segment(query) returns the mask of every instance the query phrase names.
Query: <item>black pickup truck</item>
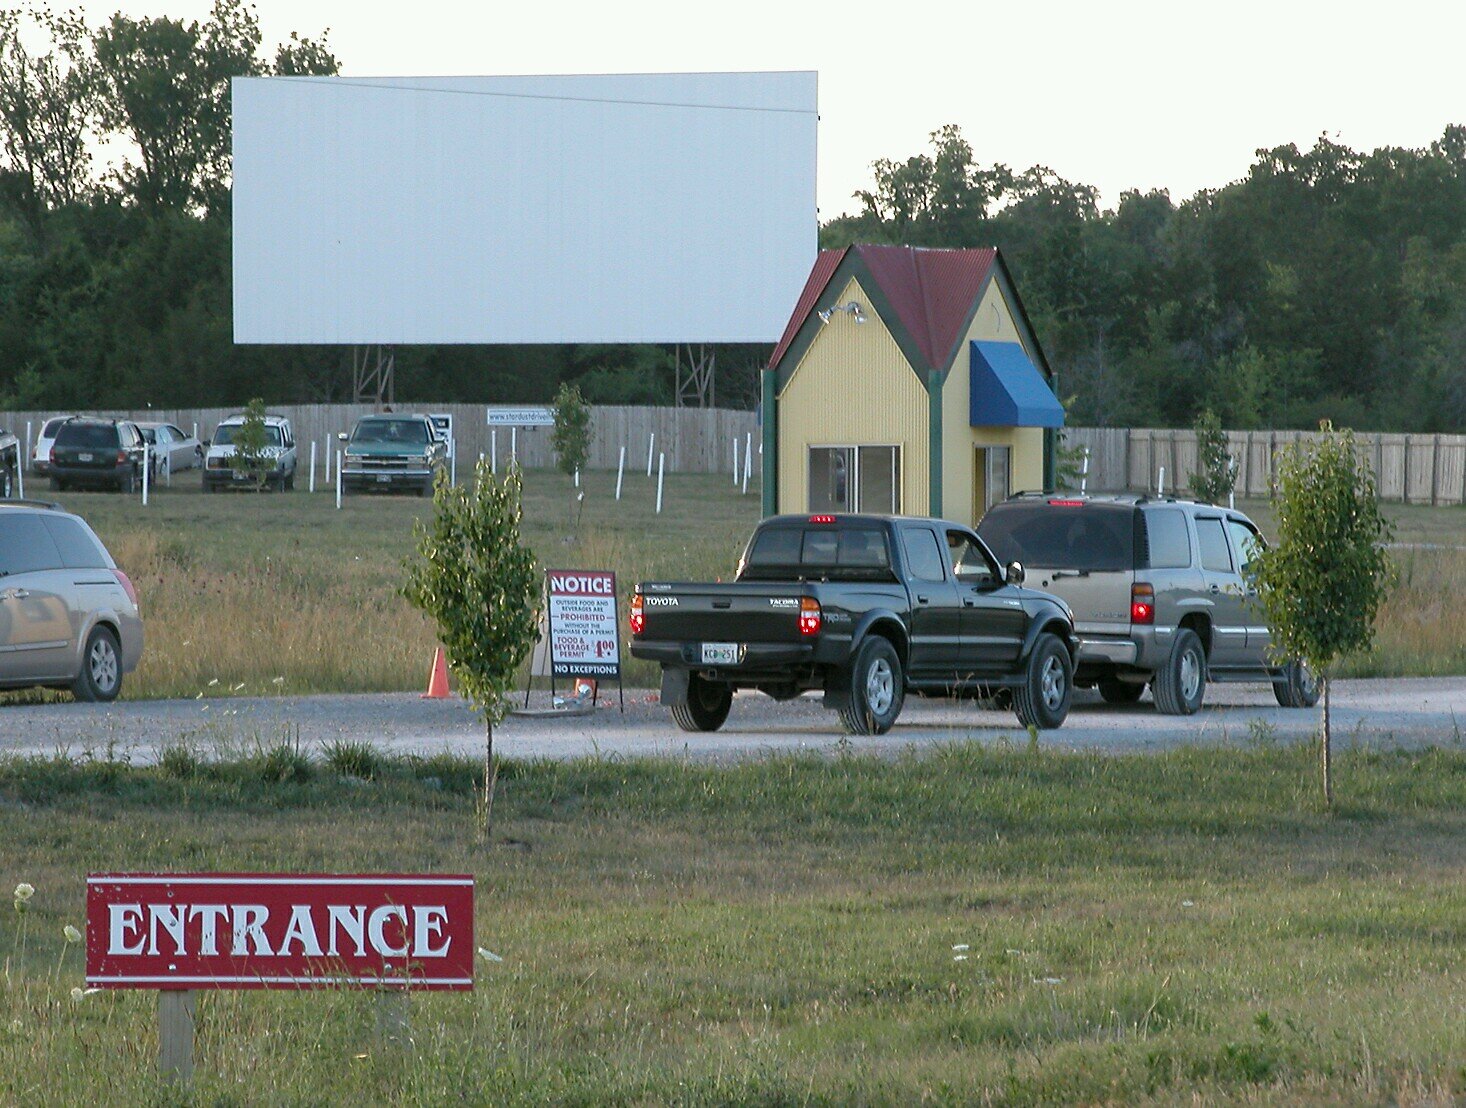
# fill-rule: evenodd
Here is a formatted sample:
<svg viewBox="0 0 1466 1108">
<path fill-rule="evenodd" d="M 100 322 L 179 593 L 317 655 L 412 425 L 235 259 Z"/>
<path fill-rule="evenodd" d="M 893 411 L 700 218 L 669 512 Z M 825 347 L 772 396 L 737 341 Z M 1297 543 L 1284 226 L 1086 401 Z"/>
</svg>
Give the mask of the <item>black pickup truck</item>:
<svg viewBox="0 0 1466 1108">
<path fill-rule="evenodd" d="M 895 723 L 908 689 L 923 695 L 1010 698 L 1021 723 L 1045 729 L 1059 727 L 1069 710 L 1076 643 L 1071 613 L 1062 600 L 1022 586 L 1024 568 L 1016 562 L 1003 569 L 983 542 L 966 527 L 936 519 L 859 515 L 775 516 L 761 523 L 745 549 L 733 584 L 646 582 L 638 585 L 630 608 L 631 654 L 662 665 L 662 700 L 684 731 L 714 731 L 726 721 L 734 689 L 753 688 L 781 700 L 822 689 L 825 707 L 838 710 L 844 729 L 855 734 L 883 734 Z"/>
</svg>

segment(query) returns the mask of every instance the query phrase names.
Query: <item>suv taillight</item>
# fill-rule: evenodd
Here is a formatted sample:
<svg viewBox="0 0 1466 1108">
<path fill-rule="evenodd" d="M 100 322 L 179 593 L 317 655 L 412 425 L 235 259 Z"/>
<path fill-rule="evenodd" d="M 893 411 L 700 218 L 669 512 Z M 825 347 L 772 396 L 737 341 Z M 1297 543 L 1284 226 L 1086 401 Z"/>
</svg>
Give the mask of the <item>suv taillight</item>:
<svg viewBox="0 0 1466 1108">
<path fill-rule="evenodd" d="M 1131 624 L 1153 625 L 1155 620 L 1154 589 L 1150 584 L 1137 583 L 1132 585 L 1132 591 L 1130 613 Z"/>
<path fill-rule="evenodd" d="M 127 462 L 128 458 L 128 453 L 123 450 L 119 450 L 116 459 L 118 464 L 123 464 Z"/>
<path fill-rule="evenodd" d="M 119 569 L 114 569 L 113 572 L 118 582 L 123 588 L 135 607 L 140 607 L 139 599 L 135 587 L 126 573 Z"/>
<path fill-rule="evenodd" d="M 640 636 L 645 630 L 644 606 L 644 599 L 642 594 L 633 594 L 629 611 L 629 626 L 632 636 Z"/>
<path fill-rule="evenodd" d="M 820 633 L 822 625 L 822 610 L 818 601 L 810 597 L 802 597 L 800 604 L 799 629 L 802 636 L 807 637 L 814 636 Z"/>
</svg>

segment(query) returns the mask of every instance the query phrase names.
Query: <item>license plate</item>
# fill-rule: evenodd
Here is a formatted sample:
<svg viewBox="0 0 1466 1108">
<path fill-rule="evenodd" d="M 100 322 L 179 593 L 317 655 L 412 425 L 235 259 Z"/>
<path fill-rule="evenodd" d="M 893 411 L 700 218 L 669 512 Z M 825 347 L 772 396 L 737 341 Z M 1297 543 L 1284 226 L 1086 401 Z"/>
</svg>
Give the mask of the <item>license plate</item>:
<svg viewBox="0 0 1466 1108">
<path fill-rule="evenodd" d="M 234 480 L 243 482 L 253 480 L 252 475 L 242 472 L 236 472 L 232 475 Z"/>
<path fill-rule="evenodd" d="M 390 483 L 391 477 L 387 474 L 377 474 L 376 479 L 377 483 Z"/>
<path fill-rule="evenodd" d="M 737 643 L 703 643 L 701 649 L 701 662 L 705 665 L 736 665 L 738 661 L 739 647 Z"/>
<path fill-rule="evenodd" d="M 94 460 L 93 454 L 87 453 L 81 453 L 78 457 L 80 462 L 90 462 Z"/>
</svg>

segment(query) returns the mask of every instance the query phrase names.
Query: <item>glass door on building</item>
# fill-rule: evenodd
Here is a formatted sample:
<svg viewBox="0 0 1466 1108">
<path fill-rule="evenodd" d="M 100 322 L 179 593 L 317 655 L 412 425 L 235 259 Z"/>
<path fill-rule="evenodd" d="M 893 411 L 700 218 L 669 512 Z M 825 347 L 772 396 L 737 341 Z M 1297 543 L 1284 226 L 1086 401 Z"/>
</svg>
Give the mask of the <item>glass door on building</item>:
<svg viewBox="0 0 1466 1108">
<path fill-rule="evenodd" d="M 1011 448 L 1006 446 L 975 447 L 973 486 L 973 519 L 975 525 L 991 506 L 1008 498 L 1011 493 Z"/>
<path fill-rule="evenodd" d="M 862 512 L 884 514 L 900 514 L 900 448 L 892 445 L 834 445 L 808 448 L 808 510 L 817 513 Z"/>
</svg>

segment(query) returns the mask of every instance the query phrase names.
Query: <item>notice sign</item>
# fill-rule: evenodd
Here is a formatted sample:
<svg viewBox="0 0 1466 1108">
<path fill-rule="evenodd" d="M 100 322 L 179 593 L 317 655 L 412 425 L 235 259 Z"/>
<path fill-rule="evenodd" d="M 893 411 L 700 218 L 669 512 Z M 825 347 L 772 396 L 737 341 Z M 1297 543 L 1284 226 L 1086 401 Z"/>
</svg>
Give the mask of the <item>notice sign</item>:
<svg viewBox="0 0 1466 1108">
<path fill-rule="evenodd" d="M 615 574 L 607 571 L 551 570 L 547 572 L 551 673 L 555 676 L 583 676 L 597 678 L 619 678 L 619 632 L 617 618 Z"/>
<path fill-rule="evenodd" d="M 473 877 L 468 875 L 110 874 L 88 876 L 86 915 L 86 984 L 93 987 L 189 990 L 391 985 L 430 990 L 469 990 L 473 984 Z"/>
</svg>

